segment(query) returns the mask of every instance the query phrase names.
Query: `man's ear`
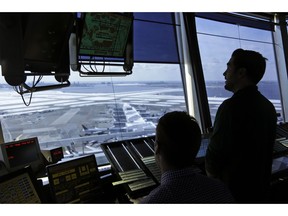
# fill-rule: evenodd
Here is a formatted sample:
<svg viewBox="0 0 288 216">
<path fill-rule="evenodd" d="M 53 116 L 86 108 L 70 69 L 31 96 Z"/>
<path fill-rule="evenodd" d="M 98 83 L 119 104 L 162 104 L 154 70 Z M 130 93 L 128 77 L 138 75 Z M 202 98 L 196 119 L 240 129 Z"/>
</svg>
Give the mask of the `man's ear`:
<svg viewBox="0 0 288 216">
<path fill-rule="evenodd" d="M 156 141 L 154 148 L 155 154 L 160 154 L 160 148 L 158 143 Z"/>
<path fill-rule="evenodd" d="M 243 67 L 241 68 L 239 68 L 238 71 L 237 70 L 239 76 L 242 77 L 246 77 L 247 75 L 247 69 Z"/>
</svg>

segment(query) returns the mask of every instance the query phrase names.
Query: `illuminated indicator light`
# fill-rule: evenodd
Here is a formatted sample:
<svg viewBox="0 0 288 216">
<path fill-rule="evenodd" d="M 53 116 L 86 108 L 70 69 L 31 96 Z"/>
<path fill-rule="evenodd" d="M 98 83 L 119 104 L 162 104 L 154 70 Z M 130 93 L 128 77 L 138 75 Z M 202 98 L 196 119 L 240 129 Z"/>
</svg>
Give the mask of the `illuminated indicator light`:
<svg viewBox="0 0 288 216">
<path fill-rule="evenodd" d="M 72 176 L 68 175 L 65 177 L 66 181 L 71 181 L 71 177 Z"/>
<path fill-rule="evenodd" d="M 60 191 L 56 193 L 56 196 L 63 194 L 63 193 L 67 193 L 69 191 L 66 189 L 61 191 Z"/>
<path fill-rule="evenodd" d="M 86 171 L 86 167 L 84 166 L 82 166 L 81 169 L 81 171 Z"/>
<path fill-rule="evenodd" d="M 79 167 L 79 172 L 80 176 L 83 176 L 89 174 L 89 169 L 88 165 L 84 166 Z"/>
<path fill-rule="evenodd" d="M 88 184 L 89 186 L 89 182 L 85 182 L 85 183 L 75 186 L 75 190 L 76 189 L 87 186 Z"/>
<path fill-rule="evenodd" d="M 60 182 L 58 177 L 57 179 L 55 179 L 53 180 L 54 184 L 54 185 L 58 185 Z"/>
<path fill-rule="evenodd" d="M 90 190 L 88 189 L 79 193 L 80 196 L 90 192 Z"/>
<path fill-rule="evenodd" d="M 59 177 L 59 173 L 56 173 L 51 175 L 53 176 L 51 177 L 55 178 Z"/>
<path fill-rule="evenodd" d="M 53 152 L 53 155 L 58 155 L 62 153 L 62 151 L 58 150 L 60 151 L 57 151 Z"/>
<path fill-rule="evenodd" d="M 80 200 L 80 198 L 77 198 L 77 199 L 70 201 L 69 204 L 78 203 Z"/>
<path fill-rule="evenodd" d="M 75 169 L 74 168 L 69 170 L 68 170 L 57 173 L 57 175 L 61 176 L 65 176 L 71 174 L 71 173 L 75 173 Z"/>
<path fill-rule="evenodd" d="M 88 175 L 89 174 L 88 170 L 87 172 L 81 172 L 80 175 L 83 176 Z"/>
</svg>

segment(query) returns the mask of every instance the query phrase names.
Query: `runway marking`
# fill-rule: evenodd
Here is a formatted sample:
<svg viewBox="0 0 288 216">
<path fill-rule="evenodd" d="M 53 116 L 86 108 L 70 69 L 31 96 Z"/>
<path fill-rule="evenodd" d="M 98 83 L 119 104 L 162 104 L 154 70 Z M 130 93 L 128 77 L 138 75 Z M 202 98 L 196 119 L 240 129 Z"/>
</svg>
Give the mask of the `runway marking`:
<svg viewBox="0 0 288 216">
<path fill-rule="evenodd" d="M 38 133 L 50 131 L 54 131 L 57 129 L 55 128 L 50 127 L 46 127 L 44 128 L 29 129 L 27 129 L 23 130 L 23 134 L 32 133 Z"/>
<path fill-rule="evenodd" d="M 54 121 L 51 125 L 67 124 L 72 117 L 78 112 L 80 111 L 80 108 L 74 108 L 76 109 L 71 109 L 69 110 L 64 114 Z"/>
</svg>

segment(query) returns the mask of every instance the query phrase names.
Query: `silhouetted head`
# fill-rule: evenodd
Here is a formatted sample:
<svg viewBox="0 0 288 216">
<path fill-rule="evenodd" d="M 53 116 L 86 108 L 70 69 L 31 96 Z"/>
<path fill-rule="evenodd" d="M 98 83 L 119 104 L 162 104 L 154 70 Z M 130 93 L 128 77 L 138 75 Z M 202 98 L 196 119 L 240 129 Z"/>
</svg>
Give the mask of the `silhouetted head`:
<svg viewBox="0 0 288 216">
<path fill-rule="evenodd" d="M 160 118 L 156 130 L 156 135 L 155 152 L 156 160 L 162 171 L 173 169 L 178 169 L 187 167 L 193 165 L 194 161 L 199 149 L 201 142 L 201 131 L 197 122 L 195 118 L 190 116 L 186 112 L 178 111 L 174 111 L 166 114 Z"/>
<path fill-rule="evenodd" d="M 246 68 L 247 72 L 247 75 L 253 83 L 257 84 L 262 78 L 265 72 L 266 66 L 266 61 L 267 59 L 265 58 L 259 53 L 255 51 L 249 50 L 237 49 L 232 53 L 232 57 L 234 58 L 234 64 L 236 67 L 236 69 L 241 68 Z"/>
<path fill-rule="evenodd" d="M 244 87 L 248 85 L 256 85 L 262 78 L 265 72 L 266 66 L 266 59 L 259 53 L 255 51 L 250 50 L 236 49 L 232 54 L 231 58 L 227 64 L 227 68 L 223 75 L 225 76 L 226 82 L 225 88 L 230 91 L 235 92 Z"/>
</svg>

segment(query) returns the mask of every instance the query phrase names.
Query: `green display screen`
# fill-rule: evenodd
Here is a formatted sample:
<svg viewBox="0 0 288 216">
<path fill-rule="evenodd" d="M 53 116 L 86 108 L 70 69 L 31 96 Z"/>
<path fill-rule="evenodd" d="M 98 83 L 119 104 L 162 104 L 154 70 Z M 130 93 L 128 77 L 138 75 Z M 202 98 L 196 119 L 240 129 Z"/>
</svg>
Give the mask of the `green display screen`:
<svg viewBox="0 0 288 216">
<path fill-rule="evenodd" d="M 127 42 L 130 31 L 132 24 L 134 18 L 123 15 L 125 14 L 107 13 L 86 13 L 84 18 L 84 22 L 82 36 L 80 42 L 79 55 L 98 56 L 103 57 L 114 57 L 119 58 L 124 57 Z"/>
</svg>

